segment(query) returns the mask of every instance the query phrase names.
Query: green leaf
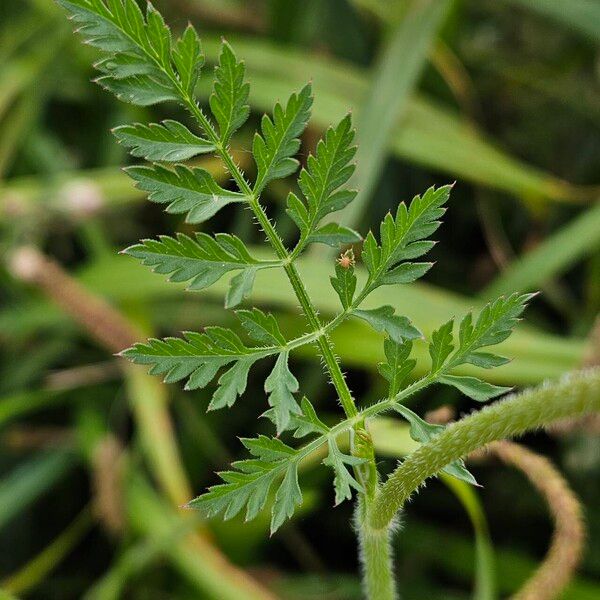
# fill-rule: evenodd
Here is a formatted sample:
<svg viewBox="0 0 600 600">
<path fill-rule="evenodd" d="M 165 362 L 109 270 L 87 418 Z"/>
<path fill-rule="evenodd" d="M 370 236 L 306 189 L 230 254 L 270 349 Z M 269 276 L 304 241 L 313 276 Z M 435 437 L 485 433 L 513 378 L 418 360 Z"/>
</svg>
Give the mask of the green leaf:
<svg viewBox="0 0 600 600">
<path fill-rule="evenodd" d="M 303 397 L 301 403 L 301 414 L 293 414 L 291 417 L 291 429 L 295 430 L 293 434 L 295 438 L 300 438 L 310 434 L 316 433 L 320 435 L 327 434 L 330 429 L 319 418 L 314 408 L 310 402 L 306 397 Z"/>
<path fill-rule="evenodd" d="M 237 310 L 236 314 L 240 320 L 242 325 L 252 339 L 257 342 L 271 346 L 284 346 L 286 341 L 274 316 L 270 313 L 266 314 L 261 310 L 257 308 L 249 310 Z"/>
<path fill-rule="evenodd" d="M 451 185 L 438 188 L 431 187 L 421 196 L 415 196 L 408 208 L 403 202 L 399 205 L 395 217 L 388 213 L 380 227 L 380 245 L 373 235 L 370 231 L 363 246 L 362 257 L 369 271 L 368 292 L 380 286 L 398 283 L 409 283 L 419 278 L 431 267 L 431 263 L 408 263 L 398 264 L 403 261 L 420 257 L 433 247 L 434 242 L 425 239 L 437 230 L 440 224 L 439 220 L 445 211 L 443 207 L 449 196 Z"/>
<path fill-rule="evenodd" d="M 412 349 L 412 342 L 408 340 L 399 344 L 389 338 L 384 341 L 384 350 L 387 362 L 378 364 L 378 369 L 380 373 L 389 383 L 388 398 L 394 398 L 402 389 L 403 384 L 414 368 L 417 360 L 409 359 Z"/>
<path fill-rule="evenodd" d="M 188 24 L 182 36 L 177 40 L 172 54 L 172 58 L 177 70 L 182 86 L 189 95 L 193 95 L 199 76 L 201 68 L 204 62 L 204 57 L 201 50 L 201 44 L 196 31 L 192 25 Z"/>
<path fill-rule="evenodd" d="M 160 14 L 148 3 L 145 19 L 135 0 L 111 1 L 106 3 L 101 0 L 57 0 L 68 11 L 72 20 L 78 24 L 77 31 L 83 36 L 85 41 L 108 55 L 105 59 L 100 61 L 96 66 L 105 74 L 97 80 L 99 84 L 116 95 L 121 100 L 144 106 L 168 100 L 179 100 L 179 93 L 172 77 L 171 34 Z"/>
<path fill-rule="evenodd" d="M 431 372 L 436 373 L 443 365 L 448 357 L 452 352 L 454 348 L 452 335 L 454 323 L 454 319 L 450 319 L 450 320 L 433 332 L 429 346 L 429 352 L 432 361 Z"/>
<path fill-rule="evenodd" d="M 267 115 L 263 116 L 261 123 L 261 134 L 256 133 L 253 142 L 253 154 L 257 167 L 258 173 L 254 188 L 255 193 L 260 193 L 266 184 L 272 180 L 288 176 L 297 169 L 298 161 L 292 158 L 298 151 L 300 146 L 299 136 L 305 128 L 310 115 L 310 108 L 312 104 L 311 86 L 307 85 L 297 94 L 292 94 L 288 101 L 285 110 L 279 103 L 274 106 L 272 121 Z"/>
<path fill-rule="evenodd" d="M 197 155 L 213 152 L 216 148 L 210 142 L 195 135 L 179 122 L 171 120 L 166 120 L 158 124 L 153 123 L 148 125 L 138 124 L 126 125 L 115 128 L 113 132 L 120 143 L 131 149 L 130 153 L 135 157 L 141 157 L 151 161 L 177 162 L 191 158 Z"/>
<path fill-rule="evenodd" d="M 356 287 L 357 280 L 355 275 L 353 266 L 344 267 L 338 263 L 335 268 L 336 277 L 330 277 L 331 285 L 337 293 L 344 309 L 348 309 L 352 303 Z"/>
<path fill-rule="evenodd" d="M 238 361 L 221 376 L 218 381 L 219 386 L 215 392 L 208 407 L 208 411 L 233 406 L 238 396 L 243 394 L 247 386 L 247 380 L 249 371 L 255 360 L 251 358 L 249 359 L 243 359 Z"/>
<path fill-rule="evenodd" d="M 467 376 L 443 375 L 437 380 L 441 383 L 444 383 L 453 386 L 469 397 L 480 402 L 484 402 L 499 395 L 503 394 L 511 390 L 511 387 L 499 386 L 485 382 L 475 377 Z"/>
<path fill-rule="evenodd" d="M 174 171 L 159 165 L 130 167 L 125 169 L 128 175 L 136 181 L 136 187 L 145 191 L 149 192 L 149 200 L 153 202 L 168 204 L 166 211 L 174 214 L 187 213 L 186 222 L 191 223 L 200 223 L 209 219 L 217 212 L 228 204 L 245 201 L 245 196 L 239 193 L 226 190 L 220 187 L 208 172 L 200 168 L 190 169 L 181 165 L 176 165 Z"/>
<path fill-rule="evenodd" d="M 211 409 L 226 405 L 231 406 L 238 394 L 244 391 L 247 371 L 252 364 L 262 358 L 279 352 L 279 348 L 257 347 L 246 347 L 233 331 L 220 327 L 207 327 L 204 333 L 184 332 L 184 338 L 149 339 L 146 343 L 138 343 L 119 354 L 137 364 L 151 365 L 150 373 L 154 375 L 164 375 L 164 382 L 169 383 L 187 379 L 185 390 L 191 390 L 205 387 L 214 379 L 219 369 L 231 363 L 235 363 L 234 367 L 219 379 L 219 385 L 211 403 Z"/>
<path fill-rule="evenodd" d="M 331 467 L 334 471 L 335 506 L 339 504 L 344 500 L 352 498 L 351 487 L 360 492 L 364 491 L 362 487 L 349 472 L 347 465 L 351 467 L 364 463 L 365 459 L 353 456 L 347 455 L 341 452 L 334 439 L 330 436 L 328 439 L 328 456 L 323 460 L 323 464 Z"/>
<path fill-rule="evenodd" d="M 225 308 L 233 308 L 241 303 L 245 298 L 249 296 L 252 290 L 257 269 L 255 268 L 249 268 L 242 271 L 231 279 L 229 288 L 225 298 Z"/>
<path fill-rule="evenodd" d="M 242 270 L 242 275 L 249 272 L 254 274 L 257 269 L 271 266 L 273 263 L 267 261 L 262 263 L 251 256 L 243 242 L 234 235 L 221 233 L 213 237 L 205 233 L 197 233 L 194 239 L 180 232 L 176 238 L 161 235 L 158 240 L 146 239 L 122 252 L 141 260 L 143 264 L 151 267 L 154 272 L 171 275 L 169 280 L 175 282 L 191 281 L 188 289 L 194 291 L 205 289 L 217 281 L 226 273 L 233 270 Z"/>
<path fill-rule="evenodd" d="M 426 443 L 445 429 L 445 425 L 431 424 L 422 419 L 412 411 L 406 407 L 400 404 L 395 404 L 394 409 L 404 417 L 410 424 L 410 434 L 412 439 L 421 443 Z M 466 468 L 463 460 L 457 460 L 447 465 L 442 471 L 447 474 L 464 481 L 473 485 L 478 485 L 474 477 Z"/>
<path fill-rule="evenodd" d="M 298 464 L 294 462 L 287 469 L 281 485 L 277 491 L 272 511 L 272 517 L 270 529 L 272 535 L 282 525 L 284 521 L 292 516 L 295 510 L 296 506 L 302 504 L 302 494 L 298 482 Z"/>
<path fill-rule="evenodd" d="M 264 414 L 274 422 L 278 434 L 284 431 L 289 426 L 291 415 L 296 414 L 301 414 L 301 410 L 293 394 L 297 392 L 299 388 L 298 382 L 289 369 L 288 362 L 288 351 L 280 353 L 273 369 L 271 373 L 266 380 L 264 388 L 268 396 L 268 403 L 274 409 Z"/>
<path fill-rule="evenodd" d="M 232 465 L 237 470 L 218 473 L 224 483 L 210 487 L 207 492 L 190 502 L 187 506 L 200 510 L 205 517 L 210 517 L 223 512 L 225 519 L 232 518 L 246 506 L 246 521 L 254 519 L 266 504 L 271 487 L 281 477 L 284 477 L 278 488 L 272 510 L 271 527 L 272 534 L 288 518 L 292 515 L 297 505 L 301 503 L 302 497 L 298 482 L 298 462 L 301 457 L 300 453 L 279 440 L 260 436 L 255 439 L 242 439 L 243 444 L 254 458 L 236 462 Z"/>
<path fill-rule="evenodd" d="M 502 356 L 491 353 L 479 352 L 474 352 L 464 357 L 464 361 L 479 367 L 490 369 L 501 366 L 510 362 L 510 359 Z"/>
<path fill-rule="evenodd" d="M 141 106 L 150 106 L 167 101 L 177 101 L 179 98 L 177 91 L 173 89 L 171 85 L 167 83 L 164 77 L 155 77 L 144 74 L 137 74 L 132 76 L 124 78 L 116 78 L 108 75 L 99 77 L 95 80 L 101 87 L 110 92 L 123 102 Z"/>
<path fill-rule="evenodd" d="M 347 227 L 334 223 L 328 223 L 315 231 L 308 236 L 306 243 L 322 243 L 334 247 L 338 247 L 345 244 L 350 244 L 358 242 L 362 239 L 359 233 Z"/>
<path fill-rule="evenodd" d="M 233 50 L 227 42 L 223 41 L 219 64 L 215 70 L 215 79 L 213 91 L 209 101 L 211 110 L 219 126 L 220 139 L 223 144 L 227 144 L 233 133 L 245 123 L 250 113 L 250 109 L 247 103 L 249 92 L 249 85 L 244 82 L 245 67 L 242 61 L 238 62 Z"/>
<path fill-rule="evenodd" d="M 459 346 L 451 360 L 452 367 L 468 362 L 474 364 L 478 361 L 486 363 L 493 361 L 503 364 L 507 360 L 493 355 L 484 355 L 483 359 L 476 351 L 480 348 L 499 344 L 508 338 L 517 323 L 527 304 L 536 294 L 521 294 L 515 293 L 507 297 L 501 297 L 485 306 L 479 314 L 474 324 L 472 312 L 468 314 L 462 319 L 459 329 Z"/>
<path fill-rule="evenodd" d="M 128 35 L 119 24 L 119 19 L 106 6 L 101 0 L 57 0 L 58 4 L 64 7 L 69 13 L 70 17 L 77 25 L 77 32 L 82 35 L 86 43 L 103 51 L 112 53 L 125 52 L 134 52 L 138 50 L 135 40 Z M 141 31 L 145 26 L 143 15 L 134 2 L 128 0 L 124 5 L 125 10 L 130 12 L 127 21 L 131 24 L 131 29 Z"/>
<path fill-rule="evenodd" d="M 351 120 L 349 114 L 335 127 L 327 130 L 323 139 L 318 142 L 315 155 L 310 155 L 307 161 L 307 167 L 302 169 L 298 182 L 306 202 L 305 204 L 293 194 L 289 194 L 287 212 L 297 225 L 301 233 L 300 249 L 310 242 L 320 242 L 335 246 L 360 240 L 359 236 L 352 229 L 331 224 L 316 230 L 318 224 L 323 217 L 332 212 L 340 210 L 355 198 L 356 192 L 347 190 L 336 191 L 347 182 L 354 170 L 354 166 L 350 162 L 355 155 L 356 149 L 352 144 L 354 133 L 351 128 Z"/>
<path fill-rule="evenodd" d="M 381 279 L 381 285 L 402 284 L 411 283 L 422 277 L 430 270 L 434 263 L 422 262 L 420 263 L 404 263 L 387 272 Z"/>
<path fill-rule="evenodd" d="M 370 324 L 375 330 L 388 334 L 392 340 L 399 344 L 406 340 L 418 339 L 423 337 L 422 333 L 416 328 L 411 323 L 407 317 L 394 315 L 395 309 L 391 306 L 385 305 L 375 309 L 367 310 L 354 309 L 351 314 L 364 320 Z"/>
</svg>

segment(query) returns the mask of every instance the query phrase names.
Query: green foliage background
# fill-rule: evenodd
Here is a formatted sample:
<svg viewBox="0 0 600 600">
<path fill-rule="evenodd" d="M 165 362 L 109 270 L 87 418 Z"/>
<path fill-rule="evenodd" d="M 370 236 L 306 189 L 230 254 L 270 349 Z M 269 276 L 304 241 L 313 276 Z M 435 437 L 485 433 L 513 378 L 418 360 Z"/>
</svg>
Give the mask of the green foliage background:
<svg viewBox="0 0 600 600">
<path fill-rule="evenodd" d="M 141 335 L 167 335 L 224 321 L 220 303 L 228 278 L 202 293 L 189 294 L 116 252 L 143 237 L 176 230 L 189 234 L 197 228 L 149 203 L 119 168 L 130 161 L 109 130 L 124 123 L 183 118 L 182 113 L 124 105 L 90 82 L 96 52 L 79 44 L 63 14 L 50 0 L 20 0 L 0 5 L 0 242 L 2 251 L 0 327 L 0 587 L 18 597 L 45 598 L 215 598 L 227 575 L 187 535 L 199 524 L 172 509 L 216 481 L 213 473 L 244 452 L 233 436 L 267 430 L 255 417 L 264 407 L 263 372 L 234 411 L 204 414 L 213 389 L 186 392 L 131 371 L 121 372 L 109 352 L 39 290 L 16 277 L 11 258 L 23 246 L 35 246 L 56 259 L 89 290 L 122 311 Z M 503 292 L 541 290 L 523 325 L 501 350 L 514 361 L 490 373 L 490 383 L 523 386 L 554 378 L 599 356 L 589 337 L 600 306 L 599 87 L 600 2 L 573 0 L 557 11 L 554 0 L 506 0 L 418 2 L 363 0 L 256 1 L 167 0 L 155 3 L 175 30 L 182 31 L 189 19 L 201 33 L 208 63 L 217 61 L 221 35 L 227 37 L 247 66 L 252 114 L 240 137 L 246 148 L 262 113 L 312 79 L 315 95 L 314 114 L 299 157 L 304 160 L 325 128 L 352 108 L 359 146 L 355 181 L 360 196 L 340 220 L 364 233 L 400 202 L 432 186 L 457 180 L 425 283 L 379 289 L 372 302 L 391 304 L 429 335 L 434 327 Z M 545 506 L 519 473 L 489 462 L 471 467 L 484 487 L 476 492 L 488 519 L 495 560 L 476 560 L 472 526 L 458 498 L 436 481 L 410 505 L 396 549 L 403 598 L 469 598 L 474 578 L 495 578 L 501 596 L 515 591 L 544 555 L 552 528 Z M 245 525 L 239 520 L 208 523 L 209 537 L 227 556 L 283 598 L 360 598 L 349 502 L 334 509 L 327 469 L 317 467 L 301 473 L 306 499 L 294 520 L 269 540 L 267 517 Z M 564 598 L 591 599 L 600 595 L 599 437 L 581 432 L 564 436 L 535 435 L 525 441 L 560 465 L 585 506 L 589 540 L 581 571 Z M 344 324 L 333 337 L 361 404 L 379 397 L 384 385 L 375 368 L 384 355 L 380 338 L 359 322 Z M 258 274 L 252 299 L 277 314 L 289 332 L 302 333 L 296 301 L 279 273 L 268 269 Z M 338 302 L 329 286 L 336 256 L 320 246 L 299 263 L 309 289 L 322 313 L 334 312 Z M 311 352 L 293 364 L 297 375 L 311 386 L 310 398 L 322 410 L 334 410 L 327 383 Z M 242 208 L 228 207 L 207 230 L 229 231 L 256 245 L 262 242 Z M 377 429 L 387 468 L 410 447 L 405 426 L 386 421 Z M 295 233 L 284 209 L 288 187 L 277 183 L 267 187 L 268 211 L 290 240 Z M 474 407 L 448 387 L 417 398 L 419 414 L 449 403 L 462 413 Z M 200 157 L 197 162 L 228 184 L 215 162 Z M 425 346 L 418 348 L 416 375 L 423 372 L 428 360 Z M 250 169 L 250 157 L 239 151 L 238 160 Z M 487 529 L 476 519 L 480 544 Z M 168 415 L 174 428 L 162 427 Z"/>
</svg>

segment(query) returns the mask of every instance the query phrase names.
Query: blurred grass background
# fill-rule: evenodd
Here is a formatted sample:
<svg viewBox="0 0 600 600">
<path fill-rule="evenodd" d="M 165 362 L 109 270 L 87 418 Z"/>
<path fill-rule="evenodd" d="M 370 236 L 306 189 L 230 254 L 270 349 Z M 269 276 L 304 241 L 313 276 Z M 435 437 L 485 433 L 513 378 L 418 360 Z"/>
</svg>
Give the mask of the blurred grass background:
<svg viewBox="0 0 600 600">
<path fill-rule="evenodd" d="M 143 108 L 121 104 L 92 83 L 95 52 L 81 44 L 52 0 L 0 2 L 0 302 L 0 598 L 360 598 L 350 504 L 334 509 L 327 470 L 313 467 L 302 474 L 306 501 L 296 518 L 269 540 L 267 520 L 202 523 L 177 507 L 215 480 L 213 474 L 242 452 L 236 437 L 268 427 L 256 419 L 265 405 L 259 376 L 232 411 L 204 414 L 211 389 L 188 393 L 117 363 L 112 353 L 143 336 L 171 334 L 231 319 L 222 310 L 223 282 L 200 294 L 189 294 L 116 252 L 137 239 L 191 227 L 148 202 L 119 169 L 130 160 L 109 133 L 115 125 L 184 116 L 175 107 Z M 261 114 L 311 78 L 315 93 L 314 117 L 304 138 L 301 159 L 305 159 L 326 126 L 352 110 L 360 146 L 354 184 L 361 193 L 340 219 L 364 233 L 400 202 L 434 184 L 457 181 L 426 282 L 373 294 L 373 305 L 384 297 L 428 333 L 441 322 L 501 293 L 541 289 L 523 324 L 502 350 L 515 360 L 491 375 L 494 381 L 523 387 L 600 360 L 600 326 L 594 325 L 600 306 L 600 5 L 599 0 L 246 0 L 162 0 L 155 3 L 176 31 L 192 21 L 202 35 L 208 71 L 216 59 L 221 36 L 226 36 L 247 64 L 253 116 L 235 142 L 239 160 L 251 173 L 250 140 Z M 396 547 L 400 586 L 405 599 L 502 598 L 516 591 L 545 556 L 553 525 L 545 503 L 520 473 L 489 458 L 472 466 L 483 488 L 472 491 L 436 481 L 410 505 Z M 579 429 L 529 436 L 526 445 L 555 461 L 583 503 L 588 539 L 582 566 L 563 598 L 579 600 L 600 598 L 600 448 L 597 423 Z M 358 323 L 347 323 L 334 336 L 357 398 L 367 403 L 383 391 L 375 367 L 383 352 L 380 338 Z M 275 312 L 291 334 L 304 328 L 294 297 L 279 274 L 265 270 L 258 279 L 252 301 Z M 328 283 L 335 258 L 320 247 L 301 260 L 301 271 L 320 311 L 332 314 L 337 304 Z M 307 351 L 293 363 L 306 394 L 324 411 L 337 409 L 315 355 Z M 384 419 L 374 428 L 384 470 L 411 447 L 402 423 Z M 263 242 L 243 210 L 223 211 L 207 228 L 236 233 L 256 246 Z M 420 414 L 447 404 L 460 413 L 474 407 L 449 389 L 438 389 L 414 400 Z M 282 204 L 292 180 L 267 188 L 268 210 L 288 240 L 294 235 Z M 201 162 L 226 184 L 226 175 L 213 159 Z M 420 371 L 426 366 L 426 350 L 419 347 Z M 209 78 L 199 92 L 207 98 Z"/>
</svg>

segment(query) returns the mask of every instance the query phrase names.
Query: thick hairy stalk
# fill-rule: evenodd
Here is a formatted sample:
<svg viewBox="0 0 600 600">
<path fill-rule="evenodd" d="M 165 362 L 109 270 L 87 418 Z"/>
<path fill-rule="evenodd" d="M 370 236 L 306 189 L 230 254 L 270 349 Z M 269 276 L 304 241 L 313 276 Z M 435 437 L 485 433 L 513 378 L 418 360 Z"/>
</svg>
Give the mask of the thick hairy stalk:
<svg viewBox="0 0 600 600">
<path fill-rule="evenodd" d="M 373 529 L 366 520 L 367 512 L 364 500 L 360 499 L 357 504 L 355 519 L 355 527 L 359 542 L 359 554 L 362 571 L 362 581 L 365 597 L 371 600 L 393 600 L 397 597 L 393 566 L 393 560 L 391 544 L 391 539 L 394 527 L 390 525 L 383 529 Z"/>
<path fill-rule="evenodd" d="M 368 517 L 370 525 L 375 529 L 385 529 L 411 495 L 428 479 L 450 463 L 491 442 L 519 435 L 544 426 L 562 418 L 579 416 L 600 411 L 600 369 L 591 369 L 570 374 L 554 385 L 548 384 L 511 396 L 453 424 L 414 452 L 398 467 L 383 486 L 373 503 Z"/>
<path fill-rule="evenodd" d="M 511 600 L 551 600 L 560 596 L 562 592 L 573 576 L 581 557 L 585 535 L 579 501 L 562 476 L 549 460 L 518 444 L 505 441 L 492 444 L 491 450 L 504 462 L 521 470 L 545 499 L 555 522 L 555 527 L 551 546 L 542 564 L 519 591 L 513 596 Z"/>
</svg>

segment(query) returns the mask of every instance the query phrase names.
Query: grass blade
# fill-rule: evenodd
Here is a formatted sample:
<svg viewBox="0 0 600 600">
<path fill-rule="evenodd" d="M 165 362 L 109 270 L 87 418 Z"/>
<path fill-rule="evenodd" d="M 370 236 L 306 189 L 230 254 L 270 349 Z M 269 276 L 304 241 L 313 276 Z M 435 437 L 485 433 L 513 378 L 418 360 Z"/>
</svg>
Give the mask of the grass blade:
<svg viewBox="0 0 600 600">
<path fill-rule="evenodd" d="M 558 2 L 555 0 L 505 0 L 510 4 L 521 6 L 577 31 L 592 39 L 594 42 L 600 42 L 600 4 L 595 0 L 570 0 L 567 2 Z"/>
<path fill-rule="evenodd" d="M 63 476 L 74 463 L 72 453 L 67 450 L 56 450 L 51 452 L 41 453 L 17 467 L 0 482 L 0 528 L 27 507 Z"/>
<path fill-rule="evenodd" d="M 451 2 L 447 0 L 429 0 L 425 2 L 413 2 L 406 14 L 391 33 L 390 38 L 379 59 L 369 83 L 367 95 L 363 98 L 358 119 L 356 140 L 358 148 L 356 159 L 357 168 L 349 185 L 359 190 L 357 197 L 344 211 L 342 222 L 352 227 L 357 224 L 367 207 L 386 159 L 389 143 L 398 122 L 404 115 L 409 98 L 412 94 L 427 60 L 428 52 L 447 13 Z"/>
<path fill-rule="evenodd" d="M 560 230 L 549 237 L 532 251 L 525 254 L 515 261 L 489 285 L 484 289 L 480 295 L 482 299 L 490 299 L 498 296 L 516 291 L 533 291 L 555 276 L 560 274 L 583 257 L 594 252 L 600 248 L 600 203 L 578 216 Z"/>
</svg>

